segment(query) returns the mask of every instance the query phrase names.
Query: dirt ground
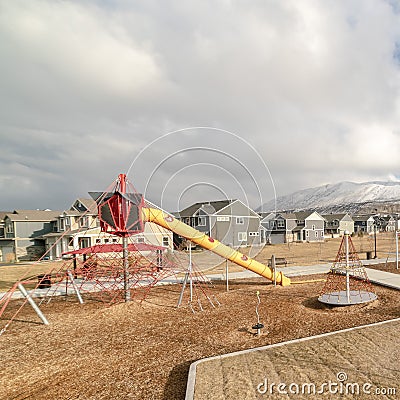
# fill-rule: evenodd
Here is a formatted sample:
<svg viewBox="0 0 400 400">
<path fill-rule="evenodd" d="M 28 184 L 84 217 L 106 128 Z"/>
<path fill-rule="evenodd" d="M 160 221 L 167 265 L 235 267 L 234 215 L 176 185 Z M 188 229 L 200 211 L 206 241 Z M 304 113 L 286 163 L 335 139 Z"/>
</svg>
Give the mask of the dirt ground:
<svg viewBox="0 0 400 400">
<path fill-rule="evenodd" d="M 0 338 L 0 399 L 74 399 L 184 399 L 189 366 L 192 362 L 201 358 L 375 322 L 400 317 L 400 292 L 374 286 L 379 299 L 370 304 L 338 308 L 323 305 L 316 300 L 325 283 L 319 282 L 275 288 L 261 279 L 230 282 L 230 292 L 225 292 L 225 282 L 219 282 L 205 291 L 212 300 L 215 308 L 208 302 L 201 290 L 195 290 L 204 311 L 200 311 L 197 301 L 193 306 L 194 312 L 187 306 L 188 294 L 186 290 L 183 308 L 176 308 L 180 287 L 176 285 L 154 288 L 144 302 L 133 301 L 129 303 L 106 307 L 101 303 L 88 300 L 80 306 L 73 297 L 55 300 L 41 307 L 50 322 L 49 326 L 42 325 L 30 307 L 25 307 L 8 329 Z M 260 320 L 265 326 L 260 337 L 255 336 L 252 327 L 257 321 L 255 310 L 257 302 L 256 290 L 261 292 Z"/>
</svg>

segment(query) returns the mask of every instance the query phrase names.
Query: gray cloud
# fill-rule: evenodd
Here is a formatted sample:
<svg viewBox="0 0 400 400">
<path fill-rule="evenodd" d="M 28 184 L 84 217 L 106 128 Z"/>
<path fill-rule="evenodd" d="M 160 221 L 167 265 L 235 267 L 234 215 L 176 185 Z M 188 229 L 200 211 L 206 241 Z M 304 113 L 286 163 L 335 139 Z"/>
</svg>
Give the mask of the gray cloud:
<svg viewBox="0 0 400 400">
<path fill-rule="evenodd" d="M 139 156 L 129 176 L 137 188 L 148 196 L 172 211 L 193 201 L 220 196 L 239 197 L 256 207 L 261 189 L 263 202 L 273 195 L 273 184 L 251 147 L 255 147 L 271 170 L 278 195 L 310 186 L 345 180 L 400 179 L 400 160 L 397 153 L 400 146 L 400 66 L 399 62 L 400 18 L 399 2 L 378 0 L 352 1 L 187 1 L 144 2 L 136 4 L 124 1 L 28 1 L 0 2 L 0 141 L 0 209 L 29 208 L 65 209 L 78 196 L 85 196 L 87 191 L 105 189 L 118 173 L 126 171 L 134 159 L 151 141 L 173 130 L 193 126 L 212 126 L 231 131 L 241 136 L 248 145 L 216 131 L 192 130 L 161 140 Z M 228 158 L 211 151 L 185 151 L 164 163 L 150 179 L 151 173 L 160 160 L 177 151 L 198 146 L 225 152 L 239 159 L 253 175 Z M 196 169 L 190 163 L 200 163 Z"/>
</svg>

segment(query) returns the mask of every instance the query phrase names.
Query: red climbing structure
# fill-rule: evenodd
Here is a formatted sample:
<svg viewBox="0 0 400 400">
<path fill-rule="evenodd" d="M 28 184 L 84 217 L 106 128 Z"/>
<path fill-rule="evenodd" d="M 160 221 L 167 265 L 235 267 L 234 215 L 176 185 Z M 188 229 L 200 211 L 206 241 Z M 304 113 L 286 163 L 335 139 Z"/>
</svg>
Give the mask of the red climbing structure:
<svg viewBox="0 0 400 400">
<path fill-rule="evenodd" d="M 48 323 L 38 306 L 51 301 L 58 297 L 78 298 L 81 303 L 90 299 L 98 300 L 108 305 L 133 299 L 144 301 L 155 285 L 183 283 L 178 305 L 188 304 L 193 311 L 203 309 L 201 298 L 214 307 L 219 302 L 207 294 L 208 281 L 192 262 L 190 270 L 186 261 L 169 248 L 155 244 L 137 242 L 135 235 L 144 231 L 144 223 L 141 217 L 141 210 L 146 204 L 143 196 L 136 191 L 122 173 L 111 187 L 104 192 L 95 192 L 89 193 L 97 204 L 100 229 L 99 236 L 94 246 L 79 248 L 63 253 L 63 259 L 58 262 L 51 263 L 46 273 L 35 275 L 28 271 L 13 287 L 0 298 L 0 335 L 7 329 L 9 325 L 29 302 L 44 323 Z M 188 281 L 192 291 L 189 299 L 184 289 Z M 87 229 L 92 228 L 82 228 L 83 235 Z M 103 243 L 105 237 L 109 243 Z M 35 265 L 42 263 L 40 259 Z M 158 230 L 163 228 L 153 226 Z M 68 231 L 63 235 L 69 235 Z"/>
</svg>

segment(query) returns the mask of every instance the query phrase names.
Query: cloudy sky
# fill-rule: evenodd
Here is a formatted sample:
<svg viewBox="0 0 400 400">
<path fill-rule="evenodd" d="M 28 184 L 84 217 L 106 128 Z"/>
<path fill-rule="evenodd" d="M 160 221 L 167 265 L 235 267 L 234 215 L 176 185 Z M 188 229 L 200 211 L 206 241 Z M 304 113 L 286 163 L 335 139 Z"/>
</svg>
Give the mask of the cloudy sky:
<svg viewBox="0 0 400 400">
<path fill-rule="evenodd" d="M 273 197 L 304 188 L 342 181 L 397 180 L 400 175 L 400 2 L 396 0 L 283 0 L 235 1 L 224 0 L 174 1 L 111 1 L 0 0 L 0 210 L 39 208 L 65 209 L 78 197 L 86 197 L 88 191 L 103 190 L 122 172 L 127 172 L 131 182 L 152 201 L 171 211 L 181 209 L 192 202 L 237 197 L 255 207 Z"/>
</svg>

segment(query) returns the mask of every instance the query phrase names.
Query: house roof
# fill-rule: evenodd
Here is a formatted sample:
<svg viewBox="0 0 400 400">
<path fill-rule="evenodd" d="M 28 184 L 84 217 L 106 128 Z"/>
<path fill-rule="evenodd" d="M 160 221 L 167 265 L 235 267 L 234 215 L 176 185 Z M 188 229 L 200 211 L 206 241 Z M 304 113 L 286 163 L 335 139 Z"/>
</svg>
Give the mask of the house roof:
<svg viewBox="0 0 400 400">
<path fill-rule="evenodd" d="M 303 211 L 301 212 L 295 212 L 294 214 L 297 220 L 302 221 L 309 217 L 310 215 L 314 213 L 314 211 Z"/>
<path fill-rule="evenodd" d="M 97 205 L 95 201 L 91 198 L 79 198 L 77 199 L 76 199 L 70 209 L 71 210 L 76 210 L 75 206 L 76 202 L 79 201 L 89 212 L 97 214 Z M 77 210 L 77 211 L 81 211 L 79 210 Z"/>
<path fill-rule="evenodd" d="M 321 216 L 327 220 L 327 222 L 331 222 L 335 220 L 339 220 L 339 221 L 343 219 L 348 214 L 344 213 L 340 213 L 336 214 L 325 214 Z"/>
<path fill-rule="evenodd" d="M 3 221 L 6 215 L 10 214 L 13 212 L 11 211 L 0 211 L 0 221 Z"/>
<path fill-rule="evenodd" d="M 261 220 L 261 222 L 264 222 L 276 219 L 277 215 L 273 212 L 269 212 L 271 213 L 259 213 Z"/>
<path fill-rule="evenodd" d="M 223 211 L 224 211 L 225 208 L 234 204 L 234 203 L 238 203 L 239 204 L 251 212 L 251 214 L 255 217 L 260 218 L 260 215 L 252 209 L 247 205 L 240 200 L 238 199 L 233 199 L 235 200 L 230 200 L 230 202 L 226 205 L 215 212 L 217 214 L 224 215 Z M 229 214 L 231 214 L 230 212 Z"/>
<path fill-rule="evenodd" d="M 296 215 L 293 213 L 280 213 L 277 215 L 283 217 L 281 218 L 287 219 L 285 220 L 291 219 L 295 220 L 296 219 Z"/>
<path fill-rule="evenodd" d="M 396 220 L 392 217 L 394 216 L 389 215 L 383 216 L 380 218 L 388 222 L 391 220 Z"/>
<path fill-rule="evenodd" d="M 356 215 L 352 216 L 352 217 L 355 222 L 358 221 L 366 221 L 374 217 L 371 215 Z"/>
<path fill-rule="evenodd" d="M 263 219 L 268 216 L 271 216 L 271 214 L 276 214 L 273 212 L 257 212 L 259 215 L 261 219 Z"/>
<path fill-rule="evenodd" d="M 12 221 L 43 221 L 43 222 L 56 220 L 58 216 L 62 214 L 62 211 L 39 210 L 16 210 L 12 213 L 6 216 Z"/>
<path fill-rule="evenodd" d="M 203 207 L 204 210 L 208 213 L 212 213 L 217 212 L 228 205 L 234 201 L 235 200 L 221 200 L 221 201 L 199 202 L 192 205 L 179 212 L 179 216 L 182 218 L 183 217 L 190 217 L 194 215 L 199 209 Z"/>
</svg>

